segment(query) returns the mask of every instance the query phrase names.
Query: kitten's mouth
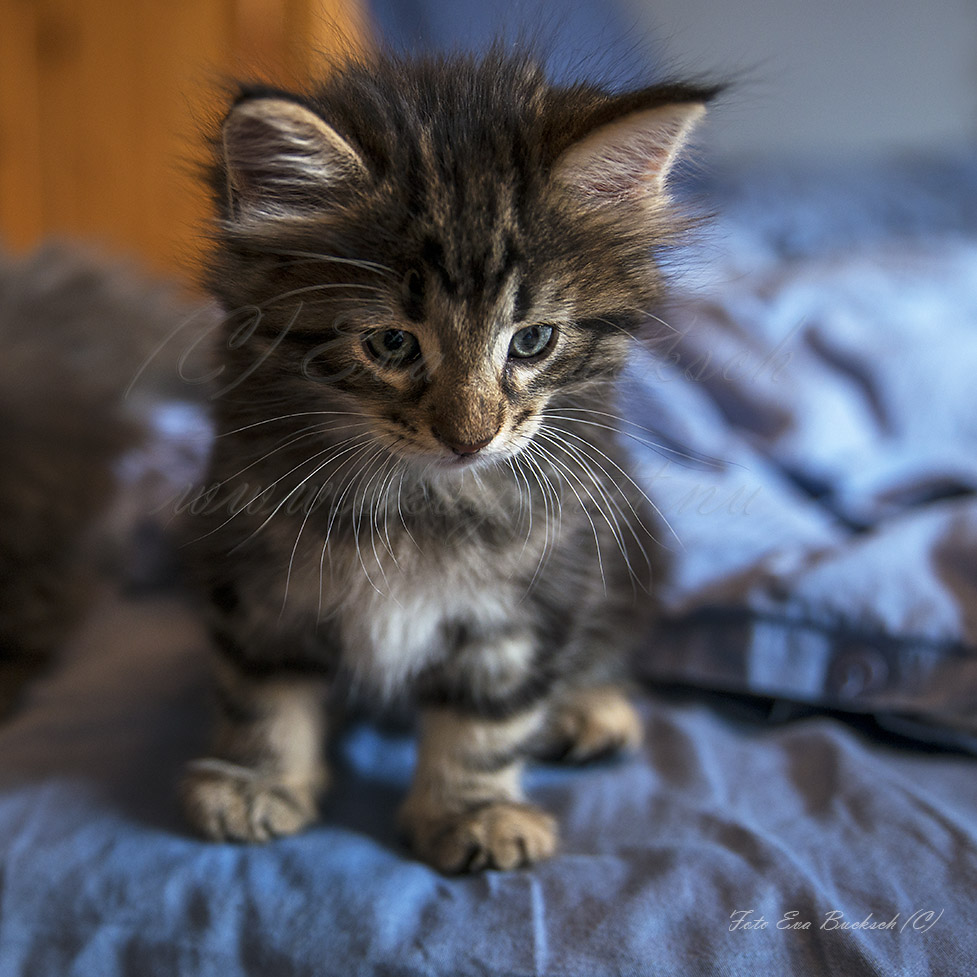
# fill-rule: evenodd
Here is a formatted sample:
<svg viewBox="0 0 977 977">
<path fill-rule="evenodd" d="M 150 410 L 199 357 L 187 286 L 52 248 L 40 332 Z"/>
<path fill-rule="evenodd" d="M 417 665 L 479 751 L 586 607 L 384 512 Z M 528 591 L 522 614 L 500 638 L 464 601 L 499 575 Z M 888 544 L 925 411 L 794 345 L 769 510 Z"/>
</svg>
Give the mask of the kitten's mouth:
<svg viewBox="0 0 977 977">
<path fill-rule="evenodd" d="M 495 451 L 490 452 L 479 451 L 460 454 L 453 452 L 439 455 L 435 463 L 438 469 L 449 472 L 459 472 L 488 467 L 500 461 L 506 454 Z"/>
<path fill-rule="evenodd" d="M 491 450 L 481 447 L 474 450 L 455 450 L 445 445 L 418 444 L 411 438 L 399 437 L 388 448 L 391 454 L 420 468 L 445 472 L 459 472 L 492 466 L 510 456 L 511 452 L 503 445 L 498 446 L 493 444 Z"/>
<path fill-rule="evenodd" d="M 498 455 L 494 453 L 490 455 L 482 451 L 465 454 L 461 454 L 445 451 L 432 451 L 428 448 L 419 448 L 415 451 L 399 446 L 390 453 L 414 466 L 418 466 L 422 470 L 426 468 L 444 472 L 460 472 L 480 467 L 484 467 L 494 461 L 498 460 Z"/>
<path fill-rule="evenodd" d="M 444 458 L 443 463 L 452 468 L 461 468 L 470 467 L 479 462 L 484 461 L 484 457 L 478 453 L 472 453 L 463 455 L 453 454 Z"/>
</svg>

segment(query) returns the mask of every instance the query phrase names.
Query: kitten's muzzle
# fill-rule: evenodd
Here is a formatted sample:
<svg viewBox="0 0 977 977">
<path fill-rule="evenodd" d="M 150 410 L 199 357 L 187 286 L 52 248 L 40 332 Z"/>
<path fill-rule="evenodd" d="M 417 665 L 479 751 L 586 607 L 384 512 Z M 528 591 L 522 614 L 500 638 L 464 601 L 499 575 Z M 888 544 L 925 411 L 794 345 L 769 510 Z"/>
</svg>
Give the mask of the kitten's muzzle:
<svg viewBox="0 0 977 977">
<path fill-rule="evenodd" d="M 498 431 L 495 432 L 488 437 L 474 442 L 466 442 L 457 440 L 449 436 L 442 434 L 437 428 L 432 428 L 432 432 L 439 442 L 446 446 L 455 454 L 459 456 L 468 456 L 476 454 L 483 448 L 491 443 Z"/>
</svg>

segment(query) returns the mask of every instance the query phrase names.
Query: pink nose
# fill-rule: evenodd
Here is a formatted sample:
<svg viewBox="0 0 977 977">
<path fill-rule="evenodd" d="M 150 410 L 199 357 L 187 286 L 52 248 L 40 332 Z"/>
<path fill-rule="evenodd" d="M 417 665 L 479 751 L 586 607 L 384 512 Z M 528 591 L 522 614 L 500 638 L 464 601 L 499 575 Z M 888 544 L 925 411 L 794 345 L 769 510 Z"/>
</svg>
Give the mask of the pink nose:
<svg viewBox="0 0 977 977">
<path fill-rule="evenodd" d="M 493 440 L 494 435 L 478 442 L 466 443 L 459 442 L 443 435 L 434 428 L 433 432 L 439 441 L 449 448 L 457 455 L 462 456 L 475 454 L 488 445 Z"/>
</svg>

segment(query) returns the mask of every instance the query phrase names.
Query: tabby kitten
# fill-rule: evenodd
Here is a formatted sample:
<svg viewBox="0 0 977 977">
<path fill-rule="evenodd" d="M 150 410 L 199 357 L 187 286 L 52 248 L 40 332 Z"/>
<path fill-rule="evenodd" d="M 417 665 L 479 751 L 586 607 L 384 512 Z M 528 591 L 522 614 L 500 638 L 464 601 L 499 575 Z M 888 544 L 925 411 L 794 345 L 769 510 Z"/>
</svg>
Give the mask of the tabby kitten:
<svg viewBox="0 0 977 977">
<path fill-rule="evenodd" d="M 420 706 L 420 741 L 415 778 L 401 813 L 401 824 L 417 855 L 445 872 L 517 867 L 553 854 L 558 839 L 554 818 L 526 801 L 519 786 L 523 758 L 541 750 L 580 761 L 640 742 L 640 722 L 617 685 L 619 664 L 647 618 L 658 550 L 614 434 L 614 385 L 643 312 L 660 296 L 661 278 L 652 257 L 679 229 L 665 190 L 665 178 L 713 90 L 673 84 L 616 94 L 594 85 L 552 86 L 531 57 L 494 52 L 483 59 L 374 60 L 349 66 L 309 92 L 243 88 L 222 125 L 214 176 L 221 219 L 208 284 L 227 312 L 219 372 L 211 490 L 194 529 L 198 562 L 210 600 L 220 715 L 212 757 L 191 763 L 183 790 L 192 824 L 211 838 L 258 841 L 299 831 L 311 822 L 328 777 L 322 753 L 330 685 L 337 676 L 386 696 L 410 693 Z"/>
</svg>

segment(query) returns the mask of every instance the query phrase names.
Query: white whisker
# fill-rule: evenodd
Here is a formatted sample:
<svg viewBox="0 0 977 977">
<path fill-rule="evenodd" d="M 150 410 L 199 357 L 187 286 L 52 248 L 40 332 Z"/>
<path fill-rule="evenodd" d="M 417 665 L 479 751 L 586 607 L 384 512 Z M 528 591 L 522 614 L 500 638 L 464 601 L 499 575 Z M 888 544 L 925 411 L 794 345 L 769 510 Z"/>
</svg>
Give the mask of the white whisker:
<svg viewBox="0 0 977 977">
<path fill-rule="evenodd" d="M 391 276 L 396 274 L 393 269 L 380 263 L 364 259 L 358 259 L 293 249 L 278 249 L 266 246 L 261 249 L 264 253 L 307 260 L 311 263 L 323 263 L 336 264 L 359 268 L 368 271 Z"/>
<path fill-rule="evenodd" d="M 369 469 L 365 469 L 361 474 L 352 498 L 352 506 L 354 545 L 360 566 L 372 588 L 381 596 L 387 596 L 375 583 L 363 558 L 359 534 L 365 502 L 366 486 L 364 486 L 360 504 L 359 513 L 356 512 L 356 497 L 366 477 Z M 384 452 L 383 447 L 378 447 L 376 452 L 369 458 L 367 465 L 371 466 Z M 389 591 L 389 584 L 386 580 L 382 565 L 378 562 L 378 566 Z M 371 484 L 374 476 L 372 476 L 367 484 Z"/>
<path fill-rule="evenodd" d="M 582 418 L 566 416 L 555 411 L 545 410 L 543 416 L 551 418 L 594 427 L 609 431 L 632 440 L 661 453 L 677 457 L 717 470 L 735 464 L 703 455 L 695 455 L 659 442 L 651 441 L 615 426 Z M 607 412 L 583 407 L 559 407 L 559 411 L 570 411 L 587 413 L 605 417 L 653 435 L 655 432 L 623 417 Z"/>
<path fill-rule="evenodd" d="M 234 553 L 257 535 L 268 525 L 277 513 L 281 510 L 291 497 L 335 459 L 329 458 L 306 476 L 282 498 L 269 515 L 255 530 L 233 547 L 229 552 Z"/>
<path fill-rule="evenodd" d="M 573 486 L 572 482 L 568 480 L 566 486 L 575 497 L 590 525 L 594 539 L 598 564 L 604 593 L 607 594 L 607 584 L 603 556 L 601 551 L 599 533 L 587 507 L 580 495 Z M 552 452 L 535 441 L 532 446 L 532 450 L 536 452 L 565 475 L 574 478 L 590 499 L 596 505 L 595 500 L 581 479 L 573 473 L 571 469 L 554 456 Z"/>
<path fill-rule="evenodd" d="M 263 309 L 277 304 L 289 298 L 314 292 L 319 292 L 343 289 L 354 289 L 362 291 L 368 291 L 383 294 L 382 290 L 377 286 L 360 283 L 348 283 L 326 282 L 298 287 L 278 294 L 269 298 L 258 304 L 256 308 Z"/>
<path fill-rule="evenodd" d="M 531 473 L 540 489 L 544 510 L 544 541 L 542 550 L 527 590 L 527 595 L 531 590 L 549 558 L 562 529 L 562 506 L 560 496 L 543 467 L 533 456 L 535 445 L 530 442 L 524 446 L 522 457 L 528 465 Z"/>
<path fill-rule="evenodd" d="M 684 549 L 684 545 L 676 532 L 662 512 L 660 508 L 648 495 L 645 491 L 634 479 L 628 471 L 590 441 L 575 433 L 564 429 L 558 429 L 562 436 L 569 437 L 596 452 L 618 471 L 639 494 L 655 513 L 669 531 L 678 545 Z"/>
<path fill-rule="evenodd" d="M 402 508 L 402 500 L 403 482 L 406 471 L 406 465 L 401 470 L 398 486 L 396 503 L 398 515 L 402 526 L 415 548 L 420 549 L 420 547 L 409 528 Z"/>
<path fill-rule="evenodd" d="M 610 485 L 614 485 L 627 507 L 650 538 L 654 537 L 629 499 L 609 472 L 595 459 L 586 456 L 580 447 L 564 443 L 551 432 L 541 428 L 540 436 L 568 454 L 586 473 L 605 504 L 606 508 L 598 504 L 598 508 L 611 530 L 623 558 L 633 585 L 637 585 L 646 590 L 645 580 L 635 572 L 631 563 L 631 555 L 621 527 L 622 521 L 642 556 L 649 575 L 652 568 L 652 561 L 637 531 L 616 497 L 607 490 L 593 468 L 598 469 Z"/>
<path fill-rule="evenodd" d="M 362 520 L 364 512 L 367 507 L 367 496 L 374 482 L 378 480 L 378 490 L 384 476 L 384 474 L 392 458 L 388 455 L 383 460 L 379 468 L 369 479 L 363 488 L 359 513 L 356 519 L 354 532 L 358 541 L 358 530 Z M 374 560 L 379 570 L 388 594 L 391 589 L 379 554 L 376 545 L 376 537 L 379 533 L 373 502 L 372 499 L 369 506 L 370 512 L 370 542 Z M 374 498 L 379 501 L 378 493 Z"/>
<path fill-rule="evenodd" d="M 395 456 L 390 455 L 390 472 L 385 478 L 378 492 L 376 515 L 378 520 L 381 502 L 383 507 L 383 527 L 382 534 L 384 546 L 398 571 L 403 572 L 394 550 L 391 540 L 389 526 L 390 501 L 389 496 L 393 481 L 402 467 L 402 463 Z M 381 531 L 378 524 L 378 533 Z"/>
<path fill-rule="evenodd" d="M 364 417 L 363 412 L 351 411 L 329 411 L 318 410 L 314 411 L 304 411 L 285 414 L 260 420 L 229 431 L 223 432 L 215 437 L 222 438 L 241 433 L 260 426 L 293 419 L 298 417 L 331 415 L 340 416 Z M 287 402 L 291 398 L 283 398 L 283 402 Z"/>
<path fill-rule="evenodd" d="M 318 616 L 322 614 L 322 598 L 324 582 L 324 569 L 327 556 L 329 557 L 330 575 L 332 571 L 331 551 L 328 547 L 336 520 L 347 495 L 354 486 L 359 484 L 357 473 L 362 479 L 362 472 L 353 472 L 347 484 L 345 477 L 339 482 L 339 487 L 345 485 L 338 497 L 331 505 L 326 529 L 320 554 L 319 565 L 319 583 Z M 372 439 L 363 445 L 344 463 L 344 467 L 358 461 L 362 455 L 372 447 L 376 447 L 376 439 Z M 368 464 L 373 460 L 382 449 L 378 448 L 376 453 L 372 456 Z"/>
<path fill-rule="evenodd" d="M 346 425 L 336 428 L 324 428 L 320 425 L 315 425 L 302 429 L 298 432 L 293 432 L 294 436 L 278 444 L 256 459 L 226 478 L 216 485 L 220 487 L 237 478 L 246 471 L 268 459 L 273 455 L 301 441 L 309 439 L 318 435 L 329 434 L 357 427 L 367 427 L 367 422 L 361 422 L 357 424 Z M 349 442 L 349 438 L 336 445 L 331 445 L 324 449 L 329 451 L 329 447 L 338 447 Z M 275 479 L 268 487 L 275 485 L 281 479 Z M 317 457 L 319 453 L 310 457 Z M 287 477 L 288 473 L 283 477 Z"/>
</svg>

